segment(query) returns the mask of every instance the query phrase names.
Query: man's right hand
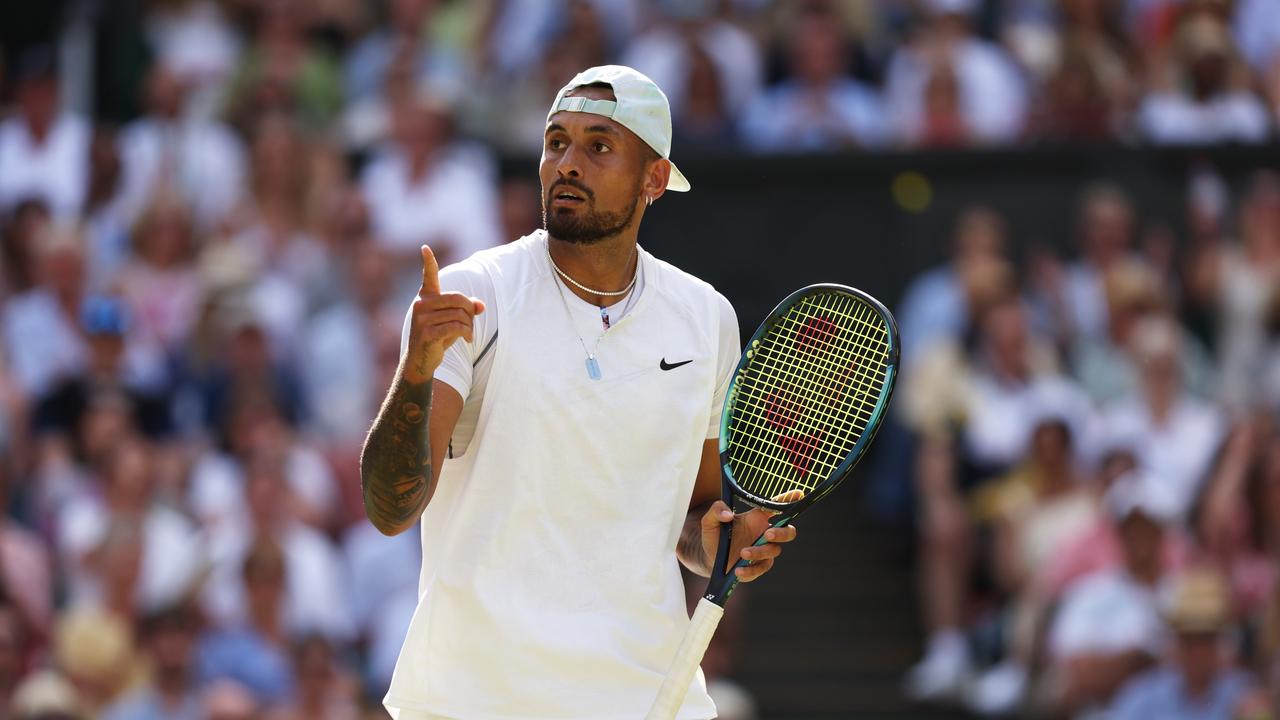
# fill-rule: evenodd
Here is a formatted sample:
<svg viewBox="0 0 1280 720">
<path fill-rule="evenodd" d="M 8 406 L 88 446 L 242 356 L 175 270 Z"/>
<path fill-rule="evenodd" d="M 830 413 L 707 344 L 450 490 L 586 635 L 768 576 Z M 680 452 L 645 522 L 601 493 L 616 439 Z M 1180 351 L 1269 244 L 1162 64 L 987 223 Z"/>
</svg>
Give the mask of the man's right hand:
<svg viewBox="0 0 1280 720">
<path fill-rule="evenodd" d="M 423 266 L 421 288 L 411 310 L 409 336 L 404 364 L 404 379 L 411 383 L 421 383 L 431 379 L 435 370 L 441 363 L 445 351 L 459 338 L 472 342 L 474 316 L 484 311 L 485 307 L 482 301 L 457 292 L 442 293 L 440 289 L 438 264 L 430 248 L 423 244 L 421 251 Z"/>
</svg>

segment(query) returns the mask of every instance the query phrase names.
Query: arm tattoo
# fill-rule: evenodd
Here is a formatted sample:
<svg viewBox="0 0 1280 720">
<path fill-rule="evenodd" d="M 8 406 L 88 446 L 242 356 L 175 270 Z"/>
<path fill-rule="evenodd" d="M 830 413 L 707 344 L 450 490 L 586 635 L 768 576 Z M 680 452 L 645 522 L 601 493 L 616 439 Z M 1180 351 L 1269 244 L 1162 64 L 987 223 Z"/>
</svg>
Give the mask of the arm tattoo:
<svg viewBox="0 0 1280 720">
<path fill-rule="evenodd" d="M 426 506 L 430 488 L 432 469 L 428 427 L 433 381 L 415 384 L 405 381 L 402 373 L 398 373 L 365 442 L 361 458 L 361 478 L 365 511 L 372 524 L 385 534 L 393 535 L 403 531 L 415 521 Z"/>
<path fill-rule="evenodd" d="M 701 519 L 710 508 L 713 502 L 707 502 L 692 508 L 687 515 L 677 545 L 677 558 L 692 572 L 703 577 L 709 577 L 713 558 L 708 558 L 702 540 Z"/>
</svg>

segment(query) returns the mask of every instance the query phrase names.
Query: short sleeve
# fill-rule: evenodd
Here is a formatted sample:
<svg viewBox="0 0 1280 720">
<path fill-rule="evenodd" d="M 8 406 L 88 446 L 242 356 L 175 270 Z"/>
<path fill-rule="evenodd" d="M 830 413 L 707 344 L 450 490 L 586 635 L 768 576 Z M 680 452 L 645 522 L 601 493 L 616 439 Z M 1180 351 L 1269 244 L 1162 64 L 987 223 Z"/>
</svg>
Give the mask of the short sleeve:
<svg viewBox="0 0 1280 720">
<path fill-rule="evenodd" d="M 435 370 L 434 378 L 454 388 L 463 399 L 467 398 L 472 386 L 474 364 L 497 331 L 495 314 L 491 310 L 475 316 L 473 328 L 473 342 L 457 341 L 446 350 L 441 365 Z M 443 292 L 458 292 L 482 300 L 488 309 L 496 307 L 494 287 L 491 279 L 480 264 L 471 260 L 466 260 L 446 267 L 440 271 L 440 285 Z M 401 350 L 402 359 L 407 348 L 412 305 L 407 311 L 402 329 Z"/>
<path fill-rule="evenodd" d="M 741 352 L 741 343 L 737 318 L 734 309 L 725 297 L 717 293 L 719 304 L 719 329 L 716 376 L 717 384 L 705 439 L 715 439 L 719 438 L 724 402 L 731 377 L 738 363 Z"/>
</svg>

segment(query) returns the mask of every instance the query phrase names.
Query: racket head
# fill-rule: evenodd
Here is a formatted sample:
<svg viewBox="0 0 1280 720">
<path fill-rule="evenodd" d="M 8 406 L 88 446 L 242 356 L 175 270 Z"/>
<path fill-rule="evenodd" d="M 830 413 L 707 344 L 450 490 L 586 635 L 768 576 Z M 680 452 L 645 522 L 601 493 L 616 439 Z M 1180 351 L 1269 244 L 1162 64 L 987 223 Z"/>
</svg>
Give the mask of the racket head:
<svg viewBox="0 0 1280 720">
<path fill-rule="evenodd" d="M 765 319 L 748 342 L 727 390 L 721 422 L 720 451 L 725 487 L 749 505 L 772 510 L 791 518 L 835 488 L 849 473 L 869 447 L 889 405 L 898 372 L 899 342 L 896 320 L 882 303 L 858 289 L 838 284 L 816 284 L 800 289 L 783 299 Z M 804 493 L 799 499 L 792 499 L 794 489 Z"/>
</svg>

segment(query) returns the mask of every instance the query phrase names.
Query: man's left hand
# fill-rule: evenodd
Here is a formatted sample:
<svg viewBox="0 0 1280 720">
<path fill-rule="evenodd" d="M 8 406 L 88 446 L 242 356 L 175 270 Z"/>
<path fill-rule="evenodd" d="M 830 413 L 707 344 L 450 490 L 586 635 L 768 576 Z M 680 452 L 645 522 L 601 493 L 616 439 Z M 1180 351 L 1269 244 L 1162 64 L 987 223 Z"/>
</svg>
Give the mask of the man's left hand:
<svg viewBox="0 0 1280 720">
<path fill-rule="evenodd" d="M 793 541 L 797 535 L 796 528 L 792 526 L 769 528 L 770 517 L 776 513 L 760 509 L 754 509 L 735 515 L 729 506 L 721 500 L 716 500 L 702 517 L 700 525 L 703 551 L 707 560 L 705 567 L 713 567 L 719 542 L 720 526 L 726 522 L 733 522 L 731 551 L 728 561 L 729 568 L 743 558 L 752 563 L 736 570 L 736 576 L 742 582 L 751 582 L 769 571 L 782 551 L 781 544 Z M 763 531 L 767 542 L 758 546 L 752 545 Z M 791 497 L 782 501 L 793 501 Z"/>
</svg>

